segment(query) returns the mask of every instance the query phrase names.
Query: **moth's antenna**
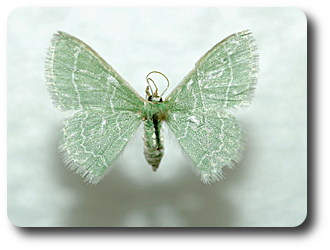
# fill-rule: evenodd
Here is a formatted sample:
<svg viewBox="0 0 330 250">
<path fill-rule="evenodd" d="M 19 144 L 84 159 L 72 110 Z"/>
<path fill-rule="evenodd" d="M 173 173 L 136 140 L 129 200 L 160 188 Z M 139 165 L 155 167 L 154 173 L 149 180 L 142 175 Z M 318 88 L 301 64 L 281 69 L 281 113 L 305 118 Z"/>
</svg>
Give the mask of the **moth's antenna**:
<svg viewBox="0 0 330 250">
<path fill-rule="evenodd" d="M 154 94 L 151 86 L 149 80 L 153 83 L 156 89 L 156 94 L 158 89 L 157 87 L 153 80 L 150 78 L 148 78 L 148 77 L 150 73 L 149 73 L 146 78 L 148 85 L 149 85 L 147 89 L 150 89 L 152 97 L 153 95 L 154 97 Z"/>
<path fill-rule="evenodd" d="M 167 77 L 162 73 L 158 71 L 151 71 L 146 77 L 147 82 L 149 86 L 153 96 L 159 96 L 158 95 L 158 88 L 154 81 L 149 77 L 150 74 L 155 73 L 162 75 L 166 80 L 167 82 L 167 86 L 165 90 L 163 92 L 159 97 L 162 97 L 169 87 L 169 81 Z M 153 83 L 156 89 L 155 91 L 155 95 L 153 93 L 149 80 Z"/>
</svg>

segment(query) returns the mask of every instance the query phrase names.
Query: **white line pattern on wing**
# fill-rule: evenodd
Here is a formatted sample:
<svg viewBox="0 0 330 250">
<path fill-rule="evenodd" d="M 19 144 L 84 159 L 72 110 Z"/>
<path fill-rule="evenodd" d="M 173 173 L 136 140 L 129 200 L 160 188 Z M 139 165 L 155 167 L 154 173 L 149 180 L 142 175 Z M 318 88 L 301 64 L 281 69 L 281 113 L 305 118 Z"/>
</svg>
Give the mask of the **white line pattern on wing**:
<svg viewBox="0 0 330 250">
<path fill-rule="evenodd" d="M 179 141 L 187 136 L 189 124 L 189 120 L 187 119 L 185 130 L 185 132 L 183 136 L 182 137 L 178 137 L 177 140 Z M 187 117 L 189 117 L 189 115 L 190 114 L 186 113 Z"/>
<path fill-rule="evenodd" d="M 197 79 L 199 90 L 201 101 L 202 106 L 202 110 L 205 112 L 204 99 L 202 89 L 202 85 L 201 87 L 202 80 L 200 76 L 201 72 L 200 74 L 200 70 L 197 69 Z"/>
<path fill-rule="evenodd" d="M 224 126 L 224 122 L 219 113 L 217 113 L 217 115 L 221 121 L 222 123 L 220 130 L 221 130 L 220 138 L 222 143 L 220 145 L 219 149 L 211 152 L 211 154 L 205 154 L 203 158 L 201 160 L 197 166 L 200 166 L 202 162 L 206 157 L 210 157 L 214 155 L 216 153 L 220 153 L 224 144 L 223 139 L 221 135 L 224 135 L 224 131 L 223 130 Z"/>
<path fill-rule="evenodd" d="M 230 57 L 230 55 L 227 48 L 226 49 L 225 43 L 223 47 L 226 52 L 228 56 L 228 61 L 229 61 L 228 65 L 231 71 L 231 78 L 229 83 L 228 86 L 226 93 L 225 102 L 224 107 L 226 107 L 228 103 L 228 95 L 231 85 L 233 81 L 233 74 L 232 63 Z"/>
<path fill-rule="evenodd" d="M 81 126 L 80 124 L 81 130 L 81 135 L 83 138 L 83 140 L 81 144 L 80 145 L 85 149 L 83 150 L 87 153 L 89 153 L 93 155 L 93 157 L 97 158 L 95 157 L 100 157 L 104 165 L 107 167 L 107 165 L 103 156 L 102 158 L 102 155 L 95 155 L 93 151 L 88 151 L 84 144 L 86 139 L 86 136 L 84 134 L 84 130 L 85 130 L 83 126 L 83 123 L 87 120 L 88 116 L 88 114 L 86 111 L 86 116 L 81 122 Z"/>
<path fill-rule="evenodd" d="M 118 122 L 118 119 L 121 113 L 119 113 L 116 120 L 116 126 L 117 126 L 119 131 L 118 132 L 119 137 L 118 138 L 117 140 L 121 140 L 122 139 L 121 134 L 121 129 Z"/>
<path fill-rule="evenodd" d="M 72 81 L 74 85 L 75 90 L 77 93 L 78 101 L 80 109 L 83 109 L 81 104 L 80 93 L 79 93 L 77 85 L 74 78 L 75 78 L 75 73 L 77 69 L 77 59 L 81 51 L 81 49 L 77 46 L 75 47 L 76 53 L 74 53 L 74 67 L 72 73 Z"/>
<path fill-rule="evenodd" d="M 113 113 L 115 112 L 113 102 L 112 104 L 112 100 L 115 94 L 116 90 L 116 88 L 114 88 L 113 92 L 110 98 L 110 103 L 111 109 Z"/>
</svg>

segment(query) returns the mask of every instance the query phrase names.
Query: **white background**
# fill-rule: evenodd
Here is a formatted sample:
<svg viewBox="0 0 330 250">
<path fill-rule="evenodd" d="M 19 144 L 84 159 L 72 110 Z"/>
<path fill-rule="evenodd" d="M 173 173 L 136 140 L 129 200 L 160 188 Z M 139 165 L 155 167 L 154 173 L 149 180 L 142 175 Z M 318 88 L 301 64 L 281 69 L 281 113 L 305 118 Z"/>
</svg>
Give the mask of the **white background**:
<svg viewBox="0 0 330 250">
<path fill-rule="evenodd" d="M 31 10 L 12 13 L 8 20 L 8 83 L 7 87 L 8 129 L 8 214 L 13 224 L 36 226 L 94 226 L 95 220 L 101 226 L 126 226 L 196 226 L 295 226 L 303 221 L 306 204 L 306 56 L 306 44 L 300 42 L 307 40 L 303 15 L 299 10 L 289 10 L 287 15 L 280 9 L 261 13 L 260 9 L 250 10 L 212 11 L 200 9 L 195 10 L 145 11 L 129 13 L 116 26 L 108 21 L 121 19 L 122 14 L 107 15 L 98 13 L 90 14 L 92 10 L 75 10 L 68 15 L 63 14 L 62 10 L 57 10 L 58 15 L 54 17 L 52 10 L 41 15 Z M 211 187 L 202 185 L 184 165 L 185 158 L 168 143 L 164 160 L 158 173 L 151 173 L 148 165 L 143 163 L 142 145 L 139 136 L 131 143 L 111 173 L 96 187 L 86 186 L 79 177 L 64 169 L 56 150 L 56 131 L 60 129 L 59 119 L 66 116 L 53 109 L 38 70 L 43 68 L 44 48 L 52 33 L 60 28 L 82 39 L 102 55 L 139 93 L 143 94 L 145 74 L 156 68 L 165 73 L 174 85 L 190 70 L 194 62 L 213 45 L 230 34 L 246 28 L 251 28 L 260 47 L 262 69 L 256 96 L 251 107 L 236 114 L 247 133 L 247 146 L 244 159 L 234 170 L 226 171 L 227 179 L 222 183 L 215 183 Z M 18 22 L 14 15 L 26 18 Z M 13 66 L 22 69 L 14 71 Z"/>
<path fill-rule="evenodd" d="M 8 215 L 13 224 L 20 226 L 234 226 L 277 226 L 288 227 L 297 226 L 305 220 L 307 207 L 306 176 L 307 161 L 306 148 L 307 143 L 306 98 L 307 84 L 306 59 L 307 25 L 305 16 L 299 9 L 287 8 L 145 8 L 22 8 L 14 10 L 8 18 Z M 238 118 L 246 132 L 246 148 L 242 162 L 232 171 L 226 171 L 227 180 L 206 187 L 193 175 L 174 138 L 164 130 L 165 142 L 165 156 L 156 174 L 151 171 L 143 156 L 142 131 L 138 131 L 107 177 L 96 187 L 85 185 L 79 176 L 74 175 L 65 169 L 56 148 L 58 139 L 56 135 L 60 128 L 59 121 L 64 115 L 53 109 L 49 96 L 45 89 L 42 69 L 45 61 L 44 49 L 53 32 L 60 29 L 83 39 L 102 55 L 142 95 L 146 86 L 145 75 L 152 70 L 159 70 L 165 73 L 175 86 L 193 66 L 194 62 L 216 43 L 232 33 L 246 29 L 252 30 L 260 47 L 261 61 L 260 83 L 251 109 L 237 112 Z"/>
</svg>

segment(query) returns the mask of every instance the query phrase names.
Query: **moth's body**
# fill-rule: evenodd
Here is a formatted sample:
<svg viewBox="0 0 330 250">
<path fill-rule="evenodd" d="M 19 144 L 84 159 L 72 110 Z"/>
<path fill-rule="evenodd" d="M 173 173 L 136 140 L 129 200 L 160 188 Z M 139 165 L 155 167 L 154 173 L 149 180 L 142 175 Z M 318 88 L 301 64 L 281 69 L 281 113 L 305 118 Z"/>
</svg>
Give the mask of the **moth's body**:
<svg viewBox="0 0 330 250">
<path fill-rule="evenodd" d="M 161 130 L 162 122 L 167 119 L 167 113 L 168 109 L 166 108 L 166 104 L 161 100 L 163 99 L 157 100 L 152 100 L 152 98 L 148 98 L 148 102 L 145 105 L 143 109 L 144 132 L 143 136 L 144 144 L 144 154 L 147 161 L 152 167 L 153 171 L 156 171 L 164 154 L 164 150 L 163 137 L 161 134 Z"/>
</svg>

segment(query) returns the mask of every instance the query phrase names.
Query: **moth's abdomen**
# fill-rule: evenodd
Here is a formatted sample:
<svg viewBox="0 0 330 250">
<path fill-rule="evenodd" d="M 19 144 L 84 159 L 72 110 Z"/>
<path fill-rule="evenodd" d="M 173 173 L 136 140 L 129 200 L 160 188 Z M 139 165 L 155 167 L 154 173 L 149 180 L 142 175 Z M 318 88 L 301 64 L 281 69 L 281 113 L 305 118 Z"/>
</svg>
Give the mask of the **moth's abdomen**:
<svg viewBox="0 0 330 250">
<path fill-rule="evenodd" d="M 158 117 L 157 114 L 154 114 L 145 121 L 144 126 L 144 137 L 143 135 L 144 143 L 144 154 L 147 161 L 152 167 L 153 171 L 156 171 L 159 165 L 164 153 L 163 138 L 161 134 L 160 135 L 161 125 L 161 121 Z"/>
</svg>

